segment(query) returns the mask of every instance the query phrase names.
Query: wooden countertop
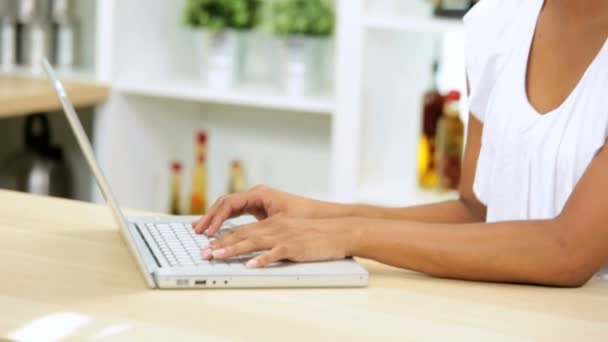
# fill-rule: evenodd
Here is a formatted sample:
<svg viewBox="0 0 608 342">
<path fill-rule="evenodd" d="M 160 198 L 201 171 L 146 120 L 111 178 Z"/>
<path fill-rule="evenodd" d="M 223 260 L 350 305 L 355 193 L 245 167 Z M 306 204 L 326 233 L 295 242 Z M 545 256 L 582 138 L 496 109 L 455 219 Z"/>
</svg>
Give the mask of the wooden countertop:
<svg viewBox="0 0 608 342">
<path fill-rule="evenodd" d="M 51 112 L 61 110 L 61 106 L 49 81 L 43 78 L 8 75 L 2 75 L 0 78 L 0 118 L 19 116 L 43 112 Z M 66 89 L 75 107 L 91 106 L 103 102 L 108 98 L 109 92 L 109 86 L 102 84 L 90 82 L 74 81 L 67 81 L 65 84 Z"/>
<path fill-rule="evenodd" d="M 106 208 L 95 205 L 0 191 L 0 338 L 24 339 L 30 337 L 47 340 L 59 337 L 68 340 L 189 340 L 334 341 L 483 340 L 608 341 L 608 281 L 593 279 L 584 288 L 570 289 L 468 282 L 438 279 L 381 265 L 370 261 L 361 261 L 371 274 L 369 289 L 241 290 L 151 290 L 147 289 Z"/>
</svg>

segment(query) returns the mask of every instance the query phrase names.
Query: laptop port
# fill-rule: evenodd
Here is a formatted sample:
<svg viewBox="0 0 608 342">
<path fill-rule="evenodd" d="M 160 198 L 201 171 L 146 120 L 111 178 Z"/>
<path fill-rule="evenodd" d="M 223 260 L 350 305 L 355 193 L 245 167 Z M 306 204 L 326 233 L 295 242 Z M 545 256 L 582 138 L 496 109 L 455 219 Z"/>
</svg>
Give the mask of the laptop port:
<svg viewBox="0 0 608 342">
<path fill-rule="evenodd" d="M 207 280 L 195 280 L 195 285 L 205 285 L 207 284 Z"/>
</svg>

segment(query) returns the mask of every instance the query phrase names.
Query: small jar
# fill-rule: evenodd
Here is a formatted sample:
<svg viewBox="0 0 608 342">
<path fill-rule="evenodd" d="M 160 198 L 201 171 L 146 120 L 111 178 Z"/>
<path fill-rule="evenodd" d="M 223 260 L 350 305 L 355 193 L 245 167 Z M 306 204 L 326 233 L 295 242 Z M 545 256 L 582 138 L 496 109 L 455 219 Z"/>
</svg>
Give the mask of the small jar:
<svg viewBox="0 0 608 342">
<path fill-rule="evenodd" d="M 51 11 L 51 17 L 53 22 L 58 23 L 67 23 L 72 21 L 78 17 L 78 1 L 74 0 L 53 0 Z"/>
<path fill-rule="evenodd" d="M 35 21 L 25 25 L 24 24 L 21 39 L 21 60 L 24 66 L 29 67 L 34 72 L 42 72 L 42 61 L 44 57 L 50 58 L 52 50 L 52 26 L 49 22 L 43 21 Z"/>
<path fill-rule="evenodd" d="M 43 21 L 48 19 L 49 11 L 49 0 L 18 0 L 18 9 L 17 18 L 19 23 L 30 24 L 36 21 Z"/>
<path fill-rule="evenodd" d="M 71 69 L 78 65 L 79 29 L 78 22 L 74 20 L 69 21 L 59 22 L 54 23 L 54 43 L 55 41 L 54 50 L 54 61 L 56 66 L 60 69 Z"/>
<path fill-rule="evenodd" d="M 4 70 L 9 70 L 15 67 L 17 62 L 17 24 L 14 17 L 6 16 L 0 18 L 0 68 Z"/>
</svg>

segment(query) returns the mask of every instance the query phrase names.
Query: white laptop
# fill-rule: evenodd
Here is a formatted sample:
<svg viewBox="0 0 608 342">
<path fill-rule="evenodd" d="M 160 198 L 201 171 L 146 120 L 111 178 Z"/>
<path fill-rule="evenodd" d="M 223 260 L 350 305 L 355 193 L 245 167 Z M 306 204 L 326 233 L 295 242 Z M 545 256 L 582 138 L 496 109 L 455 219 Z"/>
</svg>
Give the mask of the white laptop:
<svg viewBox="0 0 608 342">
<path fill-rule="evenodd" d="M 43 66 L 56 91 L 70 125 L 87 162 L 128 246 L 149 288 L 255 288 L 278 287 L 363 287 L 368 285 L 368 272 L 352 259 L 337 261 L 314 263 L 294 263 L 284 262 L 270 267 L 259 269 L 249 269 L 244 265 L 253 255 L 243 256 L 225 261 L 206 261 L 201 259 L 200 253 L 213 239 L 203 235 L 194 234 L 191 224 L 194 218 L 189 216 L 137 217 L 125 218 L 96 160 L 90 143 L 63 86 L 48 61 L 44 59 Z M 219 235 L 239 223 L 238 219 L 227 222 L 222 228 Z"/>
</svg>

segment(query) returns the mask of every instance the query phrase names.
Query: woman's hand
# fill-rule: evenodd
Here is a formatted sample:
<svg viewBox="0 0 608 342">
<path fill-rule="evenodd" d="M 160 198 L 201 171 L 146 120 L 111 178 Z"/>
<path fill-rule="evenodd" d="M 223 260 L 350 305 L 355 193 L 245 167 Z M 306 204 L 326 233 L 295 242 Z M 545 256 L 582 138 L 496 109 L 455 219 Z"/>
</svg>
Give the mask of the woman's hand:
<svg viewBox="0 0 608 342">
<path fill-rule="evenodd" d="M 291 218 L 280 215 L 275 217 L 252 224 L 233 229 L 216 240 L 207 249 L 202 251 L 202 257 L 207 260 L 214 259 L 227 259 L 254 252 L 262 251 L 266 252 L 250 260 L 246 266 L 254 268 L 263 267 L 282 260 L 288 260 L 298 262 L 307 262 L 343 259 L 352 255 L 352 250 L 356 234 L 344 223 L 349 219 L 326 219 L 322 220 Z"/>
<path fill-rule="evenodd" d="M 284 216 L 306 218 L 341 216 L 342 213 L 346 214 L 346 207 L 305 198 L 294 195 L 263 186 L 257 186 L 246 192 L 224 196 L 217 201 L 201 219 L 193 223 L 193 227 L 197 233 L 201 234 L 206 232 L 208 236 L 213 236 L 227 219 L 247 214 L 254 216 L 261 221 L 279 214 Z"/>
</svg>

